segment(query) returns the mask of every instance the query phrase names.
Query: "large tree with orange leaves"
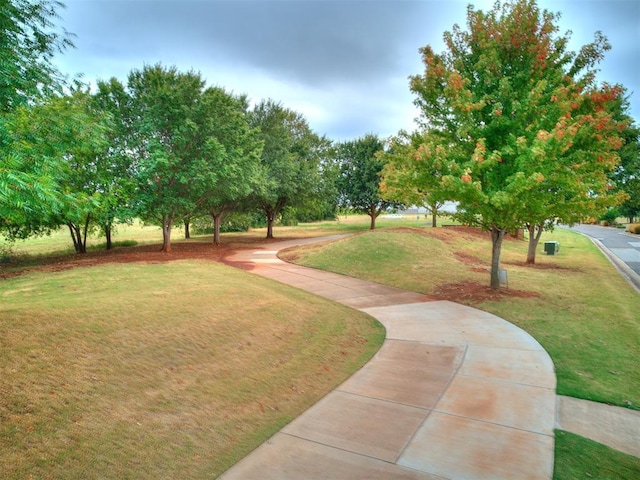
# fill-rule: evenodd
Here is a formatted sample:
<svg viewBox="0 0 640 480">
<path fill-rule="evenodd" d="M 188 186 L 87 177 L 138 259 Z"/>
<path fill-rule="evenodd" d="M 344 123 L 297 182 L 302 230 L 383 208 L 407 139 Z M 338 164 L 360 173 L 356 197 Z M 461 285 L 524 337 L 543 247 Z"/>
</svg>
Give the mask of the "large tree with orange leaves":
<svg viewBox="0 0 640 480">
<path fill-rule="evenodd" d="M 499 288 L 500 251 L 505 233 L 528 224 L 540 225 L 553 218 L 574 221 L 587 210 L 598 208 L 610 201 L 608 174 L 618 161 L 616 150 L 621 145 L 620 132 L 626 125 L 612 114 L 611 104 L 617 102 L 621 93 L 620 87 L 595 84 L 596 66 L 609 48 L 606 38 L 598 31 L 594 41 L 575 53 L 567 50 L 568 34 L 560 35 L 554 23 L 559 16 L 538 8 L 534 0 L 516 0 L 497 4 L 488 13 L 468 7 L 466 31 L 456 25 L 444 35 L 446 50 L 437 55 L 429 45 L 421 49 L 425 70 L 423 74 L 411 77 L 411 89 L 416 95 L 415 103 L 421 110 L 421 126 L 440 139 L 447 157 L 438 156 L 437 161 L 445 163 L 441 184 L 448 197 L 459 202 L 458 218 L 467 223 L 477 225 L 489 231 L 492 237 L 491 288 Z"/>
</svg>

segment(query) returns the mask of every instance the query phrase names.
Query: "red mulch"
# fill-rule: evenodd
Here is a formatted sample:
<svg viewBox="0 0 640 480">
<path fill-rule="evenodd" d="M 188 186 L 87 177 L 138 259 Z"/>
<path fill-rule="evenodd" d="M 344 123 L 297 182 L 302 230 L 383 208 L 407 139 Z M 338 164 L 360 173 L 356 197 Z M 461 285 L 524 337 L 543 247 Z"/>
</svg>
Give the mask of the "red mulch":
<svg viewBox="0 0 640 480">
<path fill-rule="evenodd" d="M 223 244 L 217 246 L 213 243 L 193 242 L 182 242 L 172 244 L 172 251 L 168 253 L 160 251 L 162 245 L 146 245 L 130 247 L 117 247 L 111 250 L 95 251 L 84 254 L 74 254 L 46 257 L 33 261 L 16 261 L 0 265 L 0 278 L 9 278 L 30 272 L 53 272 L 67 270 L 80 267 L 88 267 L 111 263 L 131 263 L 135 262 L 154 263 L 160 263 L 179 260 L 196 259 L 219 262 L 224 262 L 225 257 L 242 248 L 251 248 L 251 245 Z"/>
<path fill-rule="evenodd" d="M 465 304 L 487 301 L 499 301 L 505 298 L 515 297 L 520 298 L 535 298 L 540 296 L 538 293 L 504 288 L 495 291 L 485 284 L 481 284 L 470 281 L 463 281 L 463 282 L 447 284 L 443 285 L 434 292 L 432 296 L 445 300 L 449 300 Z"/>
</svg>

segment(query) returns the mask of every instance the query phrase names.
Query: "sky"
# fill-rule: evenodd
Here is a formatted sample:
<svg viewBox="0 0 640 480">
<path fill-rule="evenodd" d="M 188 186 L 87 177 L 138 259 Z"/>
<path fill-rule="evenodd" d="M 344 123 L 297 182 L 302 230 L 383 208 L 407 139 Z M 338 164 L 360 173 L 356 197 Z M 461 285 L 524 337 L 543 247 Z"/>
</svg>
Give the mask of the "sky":
<svg viewBox="0 0 640 480">
<path fill-rule="evenodd" d="M 441 35 L 455 24 L 465 27 L 467 4 L 488 11 L 495 2 L 487 0 L 64 0 L 67 8 L 60 11 L 59 25 L 75 35 L 75 47 L 56 57 L 55 62 L 62 72 L 70 75 L 83 74 L 82 80 L 95 86 L 96 80 L 115 77 L 125 82 L 130 71 L 159 63 L 186 71 L 199 71 L 208 85 L 224 87 L 229 92 L 247 95 L 253 103 L 270 98 L 304 115 L 315 132 L 336 141 L 352 140 L 371 132 L 385 138 L 402 129 L 412 131 L 419 113 L 413 105 L 414 96 L 409 89 L 408 76 L 424 73 L 419 47 L 431 45 L 437 53 L 445 50 Z M 537 0 L 540 8 L 561 13 L 560 32 L 572 31 L 570 49 L 575 50 L 594 40 L 594 33 L 599 30 L 607 36 L 612 47 L 600 65 L 599 81 L 623 84 L 630 95 L 631 115 L 640 124 L 640 0 Z"/>
</svg>

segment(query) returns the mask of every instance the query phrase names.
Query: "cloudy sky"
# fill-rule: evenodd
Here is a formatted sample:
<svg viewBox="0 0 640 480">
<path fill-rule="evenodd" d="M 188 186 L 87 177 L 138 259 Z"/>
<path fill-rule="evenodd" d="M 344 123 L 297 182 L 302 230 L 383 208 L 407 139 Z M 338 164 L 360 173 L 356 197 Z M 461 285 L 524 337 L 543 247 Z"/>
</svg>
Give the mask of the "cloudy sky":
<svg viewBox="0 0 640 480">
<path fill-rule="evenodd" d="M 209 85 L 218 85 L 236 93 L 245 93 L 254 103 L 269 97 L 305 115 L 313 130 L 334 140 L 353 139 L 370 132 L 386 137 L 402 129 L 413 130 L 416 115 L 407 77 L 424 71 L 417 48 L 429 44 L 438 52 L 443 51 L 442 34 L 456 23 L 466 25 L 466 4 L 489 10 L 494 2 L 489 0 L 105 0 L 64 0 L 67 8 L 61 12 L 60 25 L 76 35 L 74 48 L 56 59 L 59 69 L 70 75 L 82 73 L 86 82 L 115 77 L 125 81 L 130 70 L 157 63 L 200 72 Z M 631 94 L 631 114 L 640 124 L 640 2 L 636 0 L 538 0 L 538 6 L 563 14 L 559 24 L 561 32 L 573 31 L 571 47 L 575 50 L 594 39 L 594 31 L 601 30 L 613 46 L 601 66 L 600 80 L 625 85 Z"/>
</svg>

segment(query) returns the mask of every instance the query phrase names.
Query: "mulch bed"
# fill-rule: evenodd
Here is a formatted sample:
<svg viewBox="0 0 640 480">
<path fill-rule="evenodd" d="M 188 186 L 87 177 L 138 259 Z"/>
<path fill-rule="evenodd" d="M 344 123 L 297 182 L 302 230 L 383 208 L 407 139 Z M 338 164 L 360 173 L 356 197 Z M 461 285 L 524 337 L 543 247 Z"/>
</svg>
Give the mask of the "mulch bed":
<svg viewBox="0 0 640 480">
<path fill-rule="evenodd" d="M 38 258 L 39 259 L 19 259 L 0 265 L 0 278 L 9 278 L 32 272 L 53 272 L 112 263 L 131 263 L 135 262 L 154 263 L 161 263 L 180 260 L 194 259 L 218 262 L 223 262 L 226 257 L 243 248 L 251 248 L 251 245 L 223 244 L 217 246 L 213 243 L 193 242 L 172 243 L 172 251 L 168 253 L 160 251 L 162 245 L 146 245 L 130 247 L 117 247 L 111 250 L 95 251 L 84 254 L 71 254 Z"/>
<path fill-rule="evenodd" d="M 538 293 L 504 288 L 497 290 L 493 290 L 487 285 L 469 281 L 462 281 L 464 282 L 446 284 L 439 287 L 432 295 L 443 300 L 449 300 L 464 304 L 470 304 L 475 302 L 492 301 L 500 301 L 506 298 L 514 297 L 519 298 L 535 298 L 540 296 Z"/>
</svg>

